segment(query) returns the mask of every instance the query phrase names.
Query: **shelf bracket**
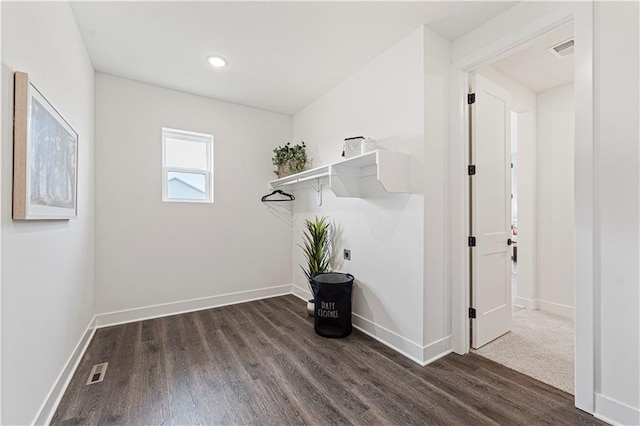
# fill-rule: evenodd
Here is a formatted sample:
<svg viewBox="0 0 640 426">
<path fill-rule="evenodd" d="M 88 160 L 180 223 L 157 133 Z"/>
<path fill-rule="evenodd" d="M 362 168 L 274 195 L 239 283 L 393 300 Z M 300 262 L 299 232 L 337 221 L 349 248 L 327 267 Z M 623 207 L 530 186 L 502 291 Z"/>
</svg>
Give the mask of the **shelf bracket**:
<svg viewBox="0 0 640 426">
<path fill-rule="evenodd" d="M 322 206 L 322 185 L 320 181 L 320 177 L 316 178 L 316 186 L 311 185 L 316 191 L 317 195 L 317 198 L 318 206 Z"/>
</svg>

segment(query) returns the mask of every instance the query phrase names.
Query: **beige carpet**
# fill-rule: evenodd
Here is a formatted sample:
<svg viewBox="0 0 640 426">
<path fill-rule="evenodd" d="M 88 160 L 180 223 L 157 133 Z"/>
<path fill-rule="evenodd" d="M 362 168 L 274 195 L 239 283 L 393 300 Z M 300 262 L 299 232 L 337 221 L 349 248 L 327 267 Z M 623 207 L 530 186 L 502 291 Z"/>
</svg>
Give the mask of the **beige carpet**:
<svg viewBox="0 0 640 426">
<path fill-rule="evenodd" d="M 574 395 L 574 325 L 571 319 L 536 310 L 522 309 L 514 309 L 512 331 L 475 351 L 476 353 Z"/>
</svg>

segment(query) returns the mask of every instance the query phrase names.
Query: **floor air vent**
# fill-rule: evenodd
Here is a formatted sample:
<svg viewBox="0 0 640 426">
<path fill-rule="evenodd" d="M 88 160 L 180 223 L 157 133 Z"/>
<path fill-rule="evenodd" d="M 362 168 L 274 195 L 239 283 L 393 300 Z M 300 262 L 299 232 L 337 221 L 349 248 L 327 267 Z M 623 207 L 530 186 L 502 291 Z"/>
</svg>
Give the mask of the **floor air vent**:
<svg viewBox="0 0 640 426">
<path fill-rule="evenodd" d="M 86 385 L 97 383 L 103 381 L 107 369 L 108 363 L 103 363 L 101 364 L 94 365 L 91 371 L 88 379 Z"/>
</svg>

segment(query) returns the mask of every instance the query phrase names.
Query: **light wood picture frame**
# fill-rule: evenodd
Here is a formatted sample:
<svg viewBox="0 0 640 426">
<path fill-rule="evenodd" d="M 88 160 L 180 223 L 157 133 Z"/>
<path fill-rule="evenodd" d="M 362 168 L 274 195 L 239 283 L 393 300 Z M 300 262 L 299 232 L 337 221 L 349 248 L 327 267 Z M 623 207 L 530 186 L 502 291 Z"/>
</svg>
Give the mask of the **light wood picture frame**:
<svg viewBox="0 0 640 426">
<path fill-rule="evenodd" d="M 77 217 L 78 138 L 78 134 L 45 97 L 29 81 L 28 74 L 21 72 L 14 72 L 14 151 L 13 174 L 13 220 L 39 220 L 56 219 L 65 220 Z"/>
</svg>

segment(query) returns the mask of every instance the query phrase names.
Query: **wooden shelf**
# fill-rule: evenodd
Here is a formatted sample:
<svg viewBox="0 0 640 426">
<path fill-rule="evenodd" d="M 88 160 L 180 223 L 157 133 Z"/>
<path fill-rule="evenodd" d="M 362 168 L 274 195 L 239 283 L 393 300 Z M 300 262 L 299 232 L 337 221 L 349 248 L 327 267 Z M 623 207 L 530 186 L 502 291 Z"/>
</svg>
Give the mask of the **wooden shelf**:
<svg viewBox="0 0 640 426">
<path fill-rule="evenodd" d="M 383 150 L 377 150 L 337 162 L 268 182 L 273 189 L 289 185 L 293 185 L 316 179 L 318 183 L 317 190 L 319 191 L 319 180 L 328 176 L 328 183 L 331 190 L 339 197 L 367 198 L 380 196 L 386 193 L 411 193 L 411 157 L 401 153 Z"/>
</svg>

